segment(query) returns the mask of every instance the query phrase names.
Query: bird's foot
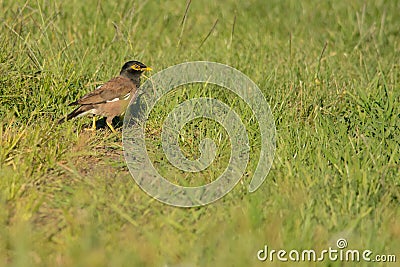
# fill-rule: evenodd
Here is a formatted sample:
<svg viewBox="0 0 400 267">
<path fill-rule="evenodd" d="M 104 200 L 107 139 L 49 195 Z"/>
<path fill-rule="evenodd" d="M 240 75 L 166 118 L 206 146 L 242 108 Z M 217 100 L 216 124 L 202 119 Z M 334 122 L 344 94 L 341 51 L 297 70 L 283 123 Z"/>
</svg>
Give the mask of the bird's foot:
<svg viewBox="0 0 400 267">
<path fill-rule="evenodd" d="M 90 128 L 85 128 L 84 130 L 87 132 L 92 132 L 92 133 L 96 132 L 96 120 L 94 116 L 93 118 L 92 127 Z"/>
</svg>

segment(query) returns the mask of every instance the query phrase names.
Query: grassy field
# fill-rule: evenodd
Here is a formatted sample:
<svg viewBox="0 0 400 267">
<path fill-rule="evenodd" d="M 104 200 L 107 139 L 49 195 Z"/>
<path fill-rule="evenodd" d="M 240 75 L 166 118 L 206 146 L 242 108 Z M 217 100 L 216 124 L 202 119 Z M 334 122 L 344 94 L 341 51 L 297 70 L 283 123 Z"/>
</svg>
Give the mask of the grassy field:
<svg viewBox="0 0 400 267">
<path fill-rule="evenodd" d="M 94 1 L 0 0 L 0 266 L 308 266 L 355 266 L 355 263 L 335 261 L 287 263 L 257 261 L 257 251 L 263 248 L 292 250 L 336 248 L 337 238 L 346 238 L 349 249 L 369 249 L 375 254 L 396 254 L 398 263 L 373 263 L 360 262 L 359 266 L 400 266 L 400 253 L 400 1 L 368 1 L 353 3 L 346 1 L 219 1 L 151 1 Z M 262 90 L 274 115 L 277 133 L 275 158 L 269 175 L 259 190 L 250 194 L 247 187 L 259 157 L 260 140 L 257 123 L 248 107 L 222 88 L 196 86 L 179 88 L 156 107 L 147 128 L 149 153 L 162 174 L 178 183 L 195 185 L 211 181 L 221 173 L 229 157 L 229 139 L 221 126 L 209 120 L 195 120 L 181 131 L 181 148 L 190 159 L 198 156 L 198 140 L 211 136 L 219 146 L 219 155 L 212 167 L 198 174 L 186 175 L 174 170 L 163 157 L 160 142 L 162 119 L 180 102 L 191 97 L 210 96 L 225 102 L 241 114 L 250 138 L 251 153 L 246 175 L 230 194 L 213 204 L 198 208 L 177 208 L 163 204 L 151 198 L 138 187 L 130 175 L 123 156 L 121 129 L 115 135 L 107 128 L 98 129 L 96 133 L 85 131 L 91 124 L 90 118 L 80 118 L 57 126 L 57 120 L 71 110 L 68 104 L 118 73 L 123 63 L 131 59 L 140 60 L 157 71 L 187 61 L 203 60 L 219 62 L 235 67 L 253 80 Z"/>
</svg>

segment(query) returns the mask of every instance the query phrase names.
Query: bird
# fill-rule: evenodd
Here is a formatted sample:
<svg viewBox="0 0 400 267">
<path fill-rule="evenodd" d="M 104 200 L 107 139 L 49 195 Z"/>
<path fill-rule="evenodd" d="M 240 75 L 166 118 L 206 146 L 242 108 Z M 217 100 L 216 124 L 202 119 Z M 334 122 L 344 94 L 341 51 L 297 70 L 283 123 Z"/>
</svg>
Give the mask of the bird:
<svg viewBox="0 0 400 267">
<path fill-rule="evenodd" d="M 81 98 L 69 104 L 68 106 L 74 106 L 78 105 L 79 106 L 66 116 L 58 121 L 59 124 L 76 117 L 80 117 L 89 114 L 106 117 L 106 123 L 114 134 L 116 131 L 112 125 L 112 121 L 114 117 L 123 115 L 131 99 L 136 97 L 136 93 L 140 85 L 140 77 L 144 71 L 150 71 L 153 69 L 138 61 L 133 60 L 125 63 L 122 67 L 119 76 L 113 78 L 104 84 L 98 87 L 93 91 L 85 95 Z M 94 115 L 93 118 L 92 130 L 96 130 L 96 120 Z"/>
</svg>

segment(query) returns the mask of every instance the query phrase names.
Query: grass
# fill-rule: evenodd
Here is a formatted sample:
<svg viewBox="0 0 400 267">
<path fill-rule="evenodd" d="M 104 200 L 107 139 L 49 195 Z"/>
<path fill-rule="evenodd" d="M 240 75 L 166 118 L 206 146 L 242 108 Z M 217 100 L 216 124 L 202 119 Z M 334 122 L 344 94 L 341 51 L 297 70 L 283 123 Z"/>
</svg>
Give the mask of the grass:
<svg viewBox="0 0 400 267">
<path fill-rule="evenodd" d="M 370 249 L 376 254 L 397 254 L 397 263 L 360 263 L 364 266 L 396 266 L 400 260 L 400 148 L 400 68 L 399 1 L 352 3 L 344 1 L 260 1 L 240 2 L 228 0 L 223 3 L 208 1 L 173 2 L 169 1 L 1 1 L 0 70 L 0 266 L 282 266 L 281 262 L 257 262 L 256 253 L 266 245 L 274 249 L 324 249 L 334 247 L 338 238 L 346 238 L 350 249 Z M 219 156 L 211 168 L 193 176 L 183 175 L 167 164 L 160 148 L 161 119 L 178 103 L 188 98 L 206 95 L 216 97 L 230 105 L 241 114 L 250 138 L 251 153 L 246 175 L 230 194 L 213 204 L 203 207 L 186 209 L 167 206 L 149 197 L 135 184 L 126 167 L 122 152 L 121 134 L 113 134 L 106 128 L 93 134 L 83 130 L 91 124 L 90 118 L 82 118 L 57 126 L 56 121 L 70 110 L 68 104 L 116 74 L 123 63 L 130 59 L 140 60 L 157 71 L 185 61 L 206 60 L 227 64 L 245 73 L 261 88 L 274 114 L 277 132 L 277 146 L 273 167 L 261 188 L 251 195 L 247 191 L 247 185 L 257 163 L 260 145 L 257 122 L 248 107 L 220 88 L 187 87 L 178 89 L 155 108 L 147 130 L 149 153 L 159 169 L 174 182 L 192 184 L 209 182 L 223 171 L 230 146 L 224 129 L 209 120 L 193 121 L 181 131 L 180 145 L 189 159 L 198 157 L 198 141 L 205 137 L 212 137 L 219 146 Z M 325 261 L 321 263 L 299 262 L 296 266 L 343 266 L 347 263 Z"/>
</svg>

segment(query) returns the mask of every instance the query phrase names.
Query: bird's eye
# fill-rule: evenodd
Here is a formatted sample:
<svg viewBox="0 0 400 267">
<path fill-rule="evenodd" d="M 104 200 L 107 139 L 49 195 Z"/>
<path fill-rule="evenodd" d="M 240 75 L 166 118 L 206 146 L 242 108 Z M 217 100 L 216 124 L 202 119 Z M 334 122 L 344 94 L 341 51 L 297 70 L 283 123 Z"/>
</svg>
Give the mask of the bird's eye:
<svg viewBox="0 0 400 267">
<path fill-rule="evenodd" d="M 135 70 L 141 70 L 141 68 L 138 64 L 134 64 L 134 66 L 133 64 L 131 68 Z"/>
</svg>

